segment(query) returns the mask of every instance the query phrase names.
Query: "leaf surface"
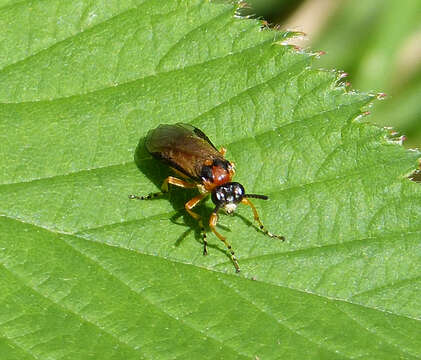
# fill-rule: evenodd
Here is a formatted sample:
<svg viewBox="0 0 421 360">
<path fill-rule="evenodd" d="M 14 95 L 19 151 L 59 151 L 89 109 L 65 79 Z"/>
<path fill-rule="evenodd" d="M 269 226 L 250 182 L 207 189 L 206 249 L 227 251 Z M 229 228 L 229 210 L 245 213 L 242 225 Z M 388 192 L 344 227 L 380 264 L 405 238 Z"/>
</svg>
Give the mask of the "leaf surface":
<svg viewBox="0 0 421 360">
<path fill-rule="evenodd" d="M 366 124 L 362 115 L 373 99 L 371 95 L 346 92 L 335 73 L 311 68 L 313 56 L 279 44 L 289 33 L 261 31 L 257 21 L 234 18 L 233 6 L 219 3 L 175 1 L 91 2 L 5 2 L 0 9 L 0 19 L 9 19 L 12 25 L 0 27 L 0 42 L 6 50 L 0 57 L 0 147 L 1 151 L 0 208 L 0 352 L 7 359 L 98 359 L 250 358 L 273 359 L 420 358 L 420 270 L 421 194 L 419 186 L 407 179 L 421 154 L 407 151 L 388 138 L 386 131 Z M 236 163 L 236 179 L 251 193 L 269 194 L 270 201 L 254 201 L 265 224 L 272 231 L 286 236 L 286 243 L 267 238 L 255 227 L 250 209 L 240 207 L 235 217 L 220 216 L 219 232 L 226 234 L 237 254 L 243 272 L 237 276 L 222 243 L 209 234 L 210 255 L 203 257 L 199 227 L 184 211 L 184 204 L 195 192 L 173 189 L 168 197 L 148 202 L 129 201 L 128 194 L 156 192 L 169 170 L 151 158 L 142 146 L 146 133 L 161 123 L 187 122 L 202 129 L 216 145 L 228 148 L 227 158 Z M 212 209 L 209 201 L 197 210 L 206 218 Z"/>
</svg>

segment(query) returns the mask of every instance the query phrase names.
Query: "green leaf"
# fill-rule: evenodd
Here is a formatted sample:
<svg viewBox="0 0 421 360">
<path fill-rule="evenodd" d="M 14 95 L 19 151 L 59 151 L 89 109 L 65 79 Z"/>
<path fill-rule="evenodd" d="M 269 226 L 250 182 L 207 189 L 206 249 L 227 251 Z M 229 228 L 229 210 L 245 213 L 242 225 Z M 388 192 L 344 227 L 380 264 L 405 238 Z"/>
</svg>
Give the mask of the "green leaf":
<svg viewBox="0 0 421 360">
<path fill-rule="evenodd" d="M 420 270 L 421 192 L 419 185 L 407 180 L 421 154 L 407 151 L 388 137 L 385 131 L 364 123 L 362 115 L 374 97 L 366 94 L 348 93 L 334 72 L 311 69 L 312 56 L 280 43 L 289 33 L 261 31 L 258 21 L 235 18 L 232 5 L 202 1 L 133 1 L 124 5 L 117 1 L 35 2 L 4 2 L 1 8 L 0 103 L 1 184 L 0 189 L 0 353 L 3 359 L 239 359 L 330 359 L 365 358 L 372 359 L 421 358 Z M 150 157 L 142 146 L 147 131 L 159 124 L 183 121 L 201 128 L 217 146 L 228 147 L 227 158 L 237 163 L 236 180 L 242 182 L 248 192 L 268 194 L 271 200 L 254 202 L 269 230 L 286 236 L 286 243 L 266 237 L 255 227 L 250 209 L 242 208 L 232 217 L 220 215 L 219 231 L 227 236 L 236 252 L 243 273 L 237 275 L 222 243 L 209 233 L 210 255 L 203 257 L 199 226 L 184 212 L 184 202 L 195 193 L 174 188 L 167 198 L 147 202 L 129 201 L 130 193 L 145 194 L 156 191 L 169 171 Z M 211 203 L 198 208 L 203 216 L 209 216 Z"/>
</svg>

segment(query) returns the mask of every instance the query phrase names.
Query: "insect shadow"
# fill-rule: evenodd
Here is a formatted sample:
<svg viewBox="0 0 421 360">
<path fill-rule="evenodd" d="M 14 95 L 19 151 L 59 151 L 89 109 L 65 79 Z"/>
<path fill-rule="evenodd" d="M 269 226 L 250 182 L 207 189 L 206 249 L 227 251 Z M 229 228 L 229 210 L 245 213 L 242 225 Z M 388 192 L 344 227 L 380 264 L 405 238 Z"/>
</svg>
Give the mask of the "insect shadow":
<svg viewBox="0 0 421 360">
<path fill-rule="evenodd" d="M 188 215 L 183 213 L 184 209 L 178 212 L 170 218 L 170 221 L 177 225 L 184 226 L 189 228 L 179 236 L 175 242 L 175 246 L 178 247 L 189 234 L 194 231 L 195 235 L 195 239 L 197 243 L 203 245 L 202 236 L 200 229 L 196 220 L 195 220 Z M 208 218 L 211 212 L 211 209 L 209 209 L 203 204 L 198 206 L 198 212 L 204 219 Z M 207 247 L 214 249 L 224 254 L 229 258 L 230 258 L 224 249 L 221 249 L 218 245 L 208 242 Z M 230 229 L 223 225 L 218 225 L 226 230 L 231 231 Z M 178 221 L 182 216 L 183 222 Z"/>
<path fill-rule="evenodd" d="M 244 224 L 245 224 L 249 227 L 255 228 L 256 232 L 260 233 L 261 231 L 258 226 L 251 221 L 243 215 L 236 213 L 232 215 L 236 217 L 237 217 L 242 220 Z"/>
<path fill-rule="evenodd" d="M 203 245 L 200 228 L 197 221 L 194 219 L 185 211 L 184 204 L 198 193 L 196 189 L 183 189 L 173 186 L 169 186 L 169 192 L 156 198 L 159 199 L 165 199 L 169 201 L 176 212 L 177 213 L 168 219 L 175 224 L 189 228 L 176 239 L 175 244 L 178 247 L 187 236 L 194 230 L 195 239 L 199 244 Z M 174 174 L 169 167 L 153 158 L 147 151 L 144 144 L 146 137 L 142 137 L 139 142 L 136 148 L 134 158 L 137 168 L 151 181 L 157 186 L 156 192 L 159 192 L 162 184 L 165 178 Z M 210 233 L 207 221 L 212 211 L 210 207 L 206 206 L 206 201 L 202 201 L 204 202 L 197 206 L 196 210 L 202 217 L 206 232 Z M 208 247 L 216 250 L 224 254 L 230 258 L 225 249 L 220 248 L 217 244 L 208 243 Z M 139 195 L 148 195 L 148 190 L 142 193 L 142 189 L 138 189 Z M 217 225 L 225 230 L 230 231 L 228 227 L 219 224 Z M 149 201 L 153 202 L 154 199 L 144 201 L 146 206 Z M 183 218 L 182 222 L 178 219 Z"/>
</svg>

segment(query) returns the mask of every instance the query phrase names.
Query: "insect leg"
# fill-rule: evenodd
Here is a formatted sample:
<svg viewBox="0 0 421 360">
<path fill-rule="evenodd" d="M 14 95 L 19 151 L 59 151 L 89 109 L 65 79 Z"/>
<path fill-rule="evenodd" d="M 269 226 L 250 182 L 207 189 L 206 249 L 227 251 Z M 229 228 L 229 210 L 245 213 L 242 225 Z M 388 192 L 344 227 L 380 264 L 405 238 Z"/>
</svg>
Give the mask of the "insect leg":
<svg viewBox="0 0 421 360">
<path fill-rule="evenodd" d="M 152 193 L 146 196 L 129 195 L 129 198 L 132 199 L 145 200 L 149 200 L 157 197 L 162 195 L 167 192 L 168 192 L 168 184 L 171 184 L 179 187 L 186 188 L 194 188 L 197 186 L 196 185 L 177 178 L 172 176 L 168 176 L 164 181 L 161 187 L 161 192 Z"/>
<path fill-rule="evenodd" d="M 255 207 L 252 203 L 252 202 L 245 198 L 243 198 L 241 202 L 242 203 L 246 205 L 250 206 L 253 212 L 255 221 L 259 224 L 259 227 L 262 232 L 270 237 L 275 238 L 277 238 L 283 241 L 285 240 L 284 236 L 280 236 L 272 233 L 267 230 L 262 223 L 259 216 L 257 211 Z"/>
<path fill-rule="evenodd" d="M 186 188 L 195 188 L 198 186 L 195 184 L 193 184 L 183 180 L 177 178 L 172 176 L 168 176 L 164 181 L 161 187 L 161 189 L 163 193 L 168 192 L 168 184 L 171 184 L 179 187 Z"/>
<path fill-rule="evenodd" d="M 221 147 L 220 147 L 219 151 L 223 157 L 224 156 L 225 156 L 227 150 L 225 149 L 227 148 Z"/>
<path fill-rule="evenodd" d="M 203 239 L 204 248 L 203 251 L 203 255 L 207 255 L 208 254 L 207 249 L 207 236 L 201 218 L 201 216 L 191 210 L 194 207 L 202 200 L 208 195 L 208 193 L 204 193 L 198 195 L 190 200 L 185 204 L 185 208 L 188 213 L 195 219 L 198 221 L 202 233 Z"/>
<path fill-rule="evenodd" d="M 234 252 L 231 246 L 228 242 L 225 237 L 223 237 L 220 233 L 216 231 L 215 227 L 218 219 L 217 210 L 218 209 L 215 209 L 210 216 L 209 225 L 212 231 L 225 245 L 230 252 L 231 259 L 237 272 L 240 272 L 240 270 L 238 262 Z"/>
</svg>

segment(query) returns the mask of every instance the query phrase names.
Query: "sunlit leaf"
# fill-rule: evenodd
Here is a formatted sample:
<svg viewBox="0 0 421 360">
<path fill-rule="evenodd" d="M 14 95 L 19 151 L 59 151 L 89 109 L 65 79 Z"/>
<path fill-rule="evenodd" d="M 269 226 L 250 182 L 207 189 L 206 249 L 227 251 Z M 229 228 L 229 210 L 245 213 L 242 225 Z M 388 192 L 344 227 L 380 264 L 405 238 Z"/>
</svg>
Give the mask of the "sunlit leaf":
<svg viewBox="0 0 421 360">
<path fill-rule="evenodd" d="M 9 25 L 0 28 L 1 55 L 0 120 L 1 177 L 0 194 L 0 352 L 2 359 L 341 359 L 345 358 L 388 359 L 421 357 L 420 323 L 421 195 L 420 185 L 407 180 L 421 154 L 406 151 L 383 130 L 364 123 L 363 114 L 374 97 L 345 91 L 334 72 L 314 70 L 311 66 L 313 56 L 280 44 L 290 34 L 260 29 L 259 21 L 236 18 L 231 4 L 175 0 L 165 2 L 149 1 L 93 1 L 3 2 L 0 19 Z M 242 271 L 237 275 L 222 243 L 209 233 L 210 254 L 204 258 L 198 225 L 184 211 L 184 202 L 195 193 L 174 188 L 168 198 L 145 202 L 128 200 L 128 194 L 156 192 L 169 170 L 152 159 L 142 145 L 147 132 L 161 123 L 187 122 L 201 128 L 217 146 L 227 147 L 227 158 L 236 163 L 237 178 L 250 193 L 269 194 L 270 201 L 254 201 L 268 229 L 286 236 L 285 242 L 263 236 L 253 223 L 251 211 L 243 206 L 234 217 L 221 215 L 219 230 L 226 235 L 236 251 Z M 204 217 L 210 215 L 210 202 L 198 209 Z"/>
</svg>

